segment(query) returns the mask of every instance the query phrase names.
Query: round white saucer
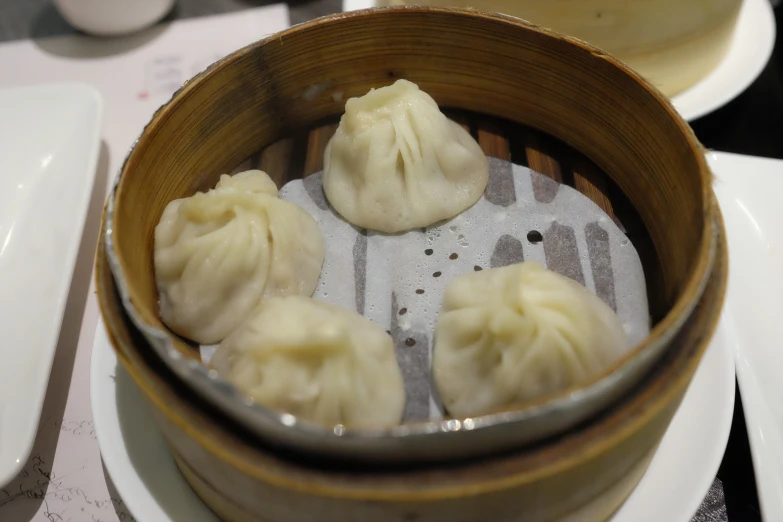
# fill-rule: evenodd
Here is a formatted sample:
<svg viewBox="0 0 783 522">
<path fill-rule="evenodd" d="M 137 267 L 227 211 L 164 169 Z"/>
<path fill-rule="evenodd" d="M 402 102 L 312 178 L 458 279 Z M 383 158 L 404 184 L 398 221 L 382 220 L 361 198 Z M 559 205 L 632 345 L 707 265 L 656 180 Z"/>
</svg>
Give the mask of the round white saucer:
<svg viewBox="0 0 783 522">
<path fill-rule="evenodd" d="M 149 412 L 146 400 L 117 360 L 102 322 L 96 331 L 91 364 L 91 396 L 94 424 L 104 463 L 117 490 L 138 522 L 196 522 L 217 520 L 216 516 L 198 499 L 178 471 L 164 441 Z M 720 326 L 687 392 L 645 475 L 634 492 L 613 518 L 613 522 L 668 522 L 689 521 L 709 489 L 722 459 L 731 425 L 734 399 L 734 358 Z"/>
<path fill-rule="evenodd" d="M 745 0 L 741 9 L 731 46 L 723 60 L 710 74 L 688 90 L 672 98 L 672 103 L 685 120 L 691 121 L 703 116 L 725 105 L 747 89 L 764 69 L 773 51 L 776 35 L 776 26 L 774 13 L 769 0 Z"/>
<path fill-rule="evenodd" d="M 774 47 L 776 32 L 774 13 L 769 0 L 745 0 L 741 9 L 731 46 L 721 63 L 706 77 L 689 89 L 672 98 L 672 103 L 684 119 L 691 121 L 707 114 L 723 106 L 747 89 L 763 70 L 770 58 Z M 343 12 L 374 7 L 377 0 L 343 0 Z"/>
</svg>

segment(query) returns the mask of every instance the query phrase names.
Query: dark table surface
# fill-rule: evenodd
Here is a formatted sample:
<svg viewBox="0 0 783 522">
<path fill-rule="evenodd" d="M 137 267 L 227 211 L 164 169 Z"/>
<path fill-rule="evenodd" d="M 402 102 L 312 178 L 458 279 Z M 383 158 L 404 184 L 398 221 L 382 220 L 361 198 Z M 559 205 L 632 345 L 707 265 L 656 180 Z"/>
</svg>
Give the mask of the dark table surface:
<svg viewBox="0 0 783 522">
<path fill-rule="evenodd" d="M 783 44 L 779 38 L 770 61 L 760 76 L 746 91 L 724 107 L 691 123 L 698 137 L 707 148 L 743 154 L 783 159 Z M 729 441 L 718 475 L 692 522 L 755 522 L 761 520 L 741 398 L 737 388 L 735 408 Z M 48 0 L 0 0 L 0 42 L 28 38 L 38 38 L 73 33 L 73 29 L 63 20 Z M 275 3 L 271 1 L 237 0 L 178 0 L 177 6 L 168 19 L 188 18 L 230 12 Z M 292 24 L 340 11 L 342 0 L 293 0 L 288 2 Z M 774 9 L 780 35 L 783 5 Z"/>
</svg>

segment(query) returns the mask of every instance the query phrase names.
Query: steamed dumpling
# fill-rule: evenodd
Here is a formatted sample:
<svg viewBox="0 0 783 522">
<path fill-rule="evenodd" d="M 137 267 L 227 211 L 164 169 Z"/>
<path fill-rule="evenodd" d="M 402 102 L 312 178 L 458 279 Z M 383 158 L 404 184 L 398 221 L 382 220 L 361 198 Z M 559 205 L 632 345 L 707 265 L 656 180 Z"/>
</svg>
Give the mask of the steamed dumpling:
<svg viewBox="0 0 783 522">
<path fill-rule="evenodd" d="M 154 265 L 162 319 L 174 332 L 202 344 L 218 343 L 242 322 L 264 297 L 292 295 L 312 295 L 319 279 L 324 256 L 323 239 L 317 223 L 307 212 L 295 205 L 277 198 L 277 188 L 262 170 L 223 177 L 215 189 L 186 198 L 173 201 L 166 207 L 155 231 Z"/>
<path fill-rule="evenodd" d="M 434 379 L 443 403 L 452 416 L 463 417 L 484 414 L 515 404 L 533 400 L 584 383 L 601 374 L 628 352 L 629 345 L 619 318 L 603 301 L 578 283 L 534 263 L 527 262 L 468 274 L 455 279 L 446 288 L 441 311 L 436 325 L 433 367 Z"/>
<path fill-rule="evenodd" d="M 384 427 L 399 424 L 405 403 L 405 392 L 391 337 L 370 320 L 351 311 L 306 297 L 291 296 L 264 300 L 247 321 L 221 343 L 212 361 L 213 367 L 246 394 L 267 407 L 288 413 L 315 423 L 330 426 L 340 424 L 351 427 Z"/>
<path fill-rule="evenodd" d="M 487 159 L 476 141 L 461 126 L 445 117 L 434 100 L 413 83 L 399 79 L 394 85 L 372 90 L 364 96 L 348 100 L 338 129 L 325 149 L 323 183 L 327 198 L 336 211 L 353 225 L 388 233 L 395 233 L 426 226 L 455 216 L 470 207 L 481 197 L 488 183 L 489 171 Z"/>
</svg>

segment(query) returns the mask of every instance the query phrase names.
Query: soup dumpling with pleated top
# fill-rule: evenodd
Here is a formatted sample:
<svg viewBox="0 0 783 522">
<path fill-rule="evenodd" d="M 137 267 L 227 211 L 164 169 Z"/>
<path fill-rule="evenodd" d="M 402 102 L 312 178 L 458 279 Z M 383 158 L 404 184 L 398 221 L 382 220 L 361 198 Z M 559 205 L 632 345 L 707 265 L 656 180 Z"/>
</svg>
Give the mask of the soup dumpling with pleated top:
<svg viewBox="0 0 783 522">
<path fill-rule="evenodd" d="M 402 232 L 452 218 L 473 205 L 483 194 L 489 179 L 488 160 L 478 144 L 466 130 L 443 114 L 432 97 L 407 80 L 399 80 L 392 85 L 372 90 L 364 96 L 348 100 L 338 128 L 325 149 L 323 183 L 327 198 L 336 211 L 352 224 L 360 227 L 388 233 Z"/>
<path fill-rule="evenodd" d="M 486 414 L 563 391 L 571 387 L 586 384 L 606 371 L 630 351 L 630 346 L 623 326 L 617 314 L 597 296 L 578 283 L 532 261 L 463 275 L 450 282 L 445 291 L 442 306 L 436 326 L 433 359 L 433 376 L 441 398 L 449 413 L 456 417 Z"/>
<path fill-rule="evenodd" d="M 339 425 L 356 428 L 381 428 L 400 424 L 406 399 L 402 375 L 397 360 L 391 336 L 370 320 L 352 311 L 299 295 L 264 300 L 245 322 L 221 343 L 211 362 L 216 370 L 246 394 L 265 406 L 328 427 Z"/>
<path fill-rule="evenodd" d="M 275 184 L 264 171 L 254 170 L 230 176 L 224 174 L 214 189 L 170 202 L 165 209 L 155 230 L 154 265 L 162 320 L 173 331 L 200 344 L 211 344 L 219 342 L 242 322 L 261 300 L 269 297 L 291 295 L 312 295 L 318 283 L 324 258 L 324 243 L 318 224 L 308 213 L 296 205 L 280 199 Z"/>
</svg>

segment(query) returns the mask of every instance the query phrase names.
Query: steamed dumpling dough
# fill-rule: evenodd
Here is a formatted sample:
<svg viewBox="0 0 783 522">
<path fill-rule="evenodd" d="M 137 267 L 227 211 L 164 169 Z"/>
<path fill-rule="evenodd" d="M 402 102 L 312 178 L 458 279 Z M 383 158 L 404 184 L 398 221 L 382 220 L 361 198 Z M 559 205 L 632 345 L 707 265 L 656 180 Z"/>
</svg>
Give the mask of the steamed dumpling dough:
<svg viewBox="0 0 783 522">
<path fill-rule="evenodd" d="M 451 416 L 464 417 L 489 413 L 517 403 L 533 400 L 586 382 L 599 375 L 629 351 L 629 345 L 619 318 L 603 301 L 581 285 L 538 264 L 528 262 L 468 274 L 453 280 L 446 288 L 441 311 L 436 325 L 433 367 L 434 379 L 443 402 Z"/>
<path fill-rule="evenodd" d="M 364 96 L 348 100 L 338 128 L 325 150 L 323 184 L 327 198 L 336 211 L 353 225 L 388 233 L 401 232 L 451 218 L 473 205 L 485 191 L 489 175 L 488 162 L 477 142 L 461 126 L 445 117 L 434 100 L 413 83 L 399 79 L 394 85 L 372 90 Z"/>
<path fill-rule="evenodd" d="M 233 189 L 246 191 L 261 194 L 265 194 L 276 197 L 278 194 L 278 188 L 272 179 L 264 172 L 260 170 L 249 170 L 230 176 L 226 174 L 222 175 L 215 188 L 219 190 L 222 189 Z"/>
<path fill-rule="evenodd" d="M 392 338 L 376 324 L 354 312 L 306 297 L 292 296 L 264 300 L 247 321 L 222 342 L 212 360 L 213 367 L 246 394 L 267 407 L 292 414 L 303 419 L 330 427 L 339 424 L 351 427 L 385 427 L 398 424 L 402 417 L 405 400 L 403 380 L 396 358 Z"/>
<path fill-rule="evenodd" d="M 263 171 L 251 171 L 231 177 L 224 175 L 214 190 L 170 202 L 165 209 L 155 232 L 154 264 L 162 319 L 174 332 L 202 344 L 218 343 L 240 324 L 263 298 L 296 294 L 310 296 L 316 288 L 324 257 L 323 239 L 318 225 L 309 214 L 294 204 L 278 199 L 275 183 Z"/>
</svg>

